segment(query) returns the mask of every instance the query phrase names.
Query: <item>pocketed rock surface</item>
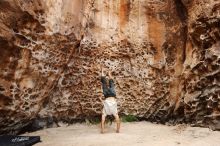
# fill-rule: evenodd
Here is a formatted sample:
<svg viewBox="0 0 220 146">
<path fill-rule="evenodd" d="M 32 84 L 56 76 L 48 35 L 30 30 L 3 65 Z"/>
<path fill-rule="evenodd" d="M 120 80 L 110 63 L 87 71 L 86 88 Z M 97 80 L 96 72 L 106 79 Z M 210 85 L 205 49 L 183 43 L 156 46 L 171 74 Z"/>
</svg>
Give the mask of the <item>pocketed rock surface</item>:
<svg viewBox="0 0 220 146">
<path fill-rule="evenodd" d="M 170 122 L 171 124 L 186 122 L 198 126 L 210 127 L 215 130 L 220 129 L 220 40 L 220 2 L 216 0 L 113 0 L 106 1 L 97 0 L 0 0 L 0 7 L 0 128 L 0 133 L 16 133 L 34 121 L 45 126 L 49 123 L 62 121 L 69 122 L 99 116 L 101 112 L 102 105 L 98 98 L 102 95 L 100 84 L 100 69 L 102 64 L 104 71 L 112 70 L 115 81 L 120 114 L 132 115 L 152 121 L 163 123 Z M 47 119 L 44 124 L 35 121 L 39 119 Z"/>
</svg>

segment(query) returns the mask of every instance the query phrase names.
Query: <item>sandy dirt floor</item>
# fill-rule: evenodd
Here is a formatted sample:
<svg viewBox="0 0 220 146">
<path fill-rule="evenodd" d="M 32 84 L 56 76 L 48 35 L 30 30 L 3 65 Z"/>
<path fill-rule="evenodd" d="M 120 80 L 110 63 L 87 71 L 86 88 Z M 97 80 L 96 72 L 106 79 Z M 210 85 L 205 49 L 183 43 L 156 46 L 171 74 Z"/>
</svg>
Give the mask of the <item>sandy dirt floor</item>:
<svg viewBox="0 0 220 146">
<path fill-rule="evenodd" d="M 104 134 L 100 134 L 99 125 L 80 124 L 76 124 L 69 126 L 62 126 L 64 127 L 46 129 L 38 131 L 31 133 L 27 133 L 23 135 L 37 135 L 41 136 L 42 142 L 33 146 L 220 146 L 220 131 L 212 131 L 207 128 L 191 127 L 184 125 L 171 126 L 161 125 L 151 123 L 147 122 L 133 122 L 131 123 L 122 123 L 121 133 L 115 133 L 115 122 L 111 126 L 109 123 L 106 127 L 106 130 Z"/>
</svg>

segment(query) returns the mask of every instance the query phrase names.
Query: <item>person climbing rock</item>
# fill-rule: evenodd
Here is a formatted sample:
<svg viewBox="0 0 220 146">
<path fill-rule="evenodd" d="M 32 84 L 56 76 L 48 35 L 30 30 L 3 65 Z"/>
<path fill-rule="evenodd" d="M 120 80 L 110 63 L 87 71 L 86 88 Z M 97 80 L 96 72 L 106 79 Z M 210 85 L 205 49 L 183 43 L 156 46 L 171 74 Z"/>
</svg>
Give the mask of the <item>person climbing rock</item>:
<svg viewBox="0 0 220 146">
<path fill-rule="evenodd" d="M 117 127 L 116 128 L 116 132 L 119 133 L 120 127 L 120 119 L 118 114 L 116 98 L 116 95 L 114 82 L 110 71 L 108 72 L 108 76 L 109 78 L 108 83 L 106 77 L 105 78 L 103 70 L 101 67 L 101 77 L 102 89 L 105 99 L 103 102 L 101 98 L 100 99 L 103 103 L 103 107 L 101 123 L 101 133 L 104 133 L 105 121 L 106 116 L 109 115 L 113 115 L 115 118 Z"/>
</svg>

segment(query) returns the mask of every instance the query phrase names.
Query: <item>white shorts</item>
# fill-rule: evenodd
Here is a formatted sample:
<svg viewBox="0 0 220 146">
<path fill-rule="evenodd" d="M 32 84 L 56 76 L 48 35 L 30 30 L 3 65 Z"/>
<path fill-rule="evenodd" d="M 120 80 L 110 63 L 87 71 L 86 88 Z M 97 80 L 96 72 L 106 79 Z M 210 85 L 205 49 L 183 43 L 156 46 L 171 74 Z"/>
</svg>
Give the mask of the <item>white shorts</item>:
<svg viewBox="0 0 220 146">
<path fill-rule="evenodd" d="M 116 99 L 113 97 L 109 97 L 105 99 L 103 103 L 104 107 L 102 113 L 104 116 L 110 115 L 114 115 L 114 116 L 118 114 L 117 105 Z"/>
</svg>

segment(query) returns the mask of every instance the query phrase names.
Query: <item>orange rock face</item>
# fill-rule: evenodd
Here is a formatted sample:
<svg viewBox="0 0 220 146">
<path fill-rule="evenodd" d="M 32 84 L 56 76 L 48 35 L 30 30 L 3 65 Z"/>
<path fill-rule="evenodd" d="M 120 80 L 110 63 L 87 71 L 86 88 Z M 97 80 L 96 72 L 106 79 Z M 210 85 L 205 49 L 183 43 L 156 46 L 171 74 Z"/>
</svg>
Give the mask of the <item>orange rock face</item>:
<svg viewBox="0 0 220 146">
<path fill-rule="evenodd" d="M 112 70 L 115 81 L 120 114 L 131 114 L 141 118 L 162 123 L 169 122 L 173 124 L 180 122 L 186 122 L 219 130 L 220 100 L 220 2 L 216 0 L 196 0 L 192 1 L 182 0 L 111 0 L 107 1 L 101 0 L 13 0 L 1 0 L 0 5 L 0 113 L 0 133 L 17 132 L 40 119 L 44 118 L 56 121 L 64 121 L 69 122 L 101 115 L 102 103 L 98 100 L 102 93 L 100 83 L 100 70 L 102 65 L 105 71 Z"/>
</svg>

